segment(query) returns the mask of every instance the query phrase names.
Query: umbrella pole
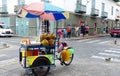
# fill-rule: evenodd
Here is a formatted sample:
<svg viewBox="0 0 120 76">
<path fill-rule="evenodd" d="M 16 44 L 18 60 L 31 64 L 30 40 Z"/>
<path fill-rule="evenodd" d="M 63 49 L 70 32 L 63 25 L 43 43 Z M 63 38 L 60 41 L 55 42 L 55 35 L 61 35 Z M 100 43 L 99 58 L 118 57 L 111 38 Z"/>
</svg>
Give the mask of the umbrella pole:
<svg viewBox="0 0 120 76">
<path fill-rule="evenodd" d="M 56 21 L 56 37 L 58 37 L 58 32 L 57 34 L 58 28 L 58 21 Z"/>
</svg>

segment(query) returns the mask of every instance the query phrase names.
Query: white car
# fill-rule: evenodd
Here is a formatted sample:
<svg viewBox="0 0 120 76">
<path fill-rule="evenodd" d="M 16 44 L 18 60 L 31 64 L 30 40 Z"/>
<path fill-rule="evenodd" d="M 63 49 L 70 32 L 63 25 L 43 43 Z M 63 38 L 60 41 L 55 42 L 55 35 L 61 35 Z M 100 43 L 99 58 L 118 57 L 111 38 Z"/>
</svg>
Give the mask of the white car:
<svg viewBox="0 0 120 76">
<path fill-rule="evenodd" d="M 13 31 L 9 28 L 5 28 L 5 25 L 4 24 L 0 24 L 0 35 L 1 37 L 8 36 L 10 37 L 13 36 Z"/>
</svg>

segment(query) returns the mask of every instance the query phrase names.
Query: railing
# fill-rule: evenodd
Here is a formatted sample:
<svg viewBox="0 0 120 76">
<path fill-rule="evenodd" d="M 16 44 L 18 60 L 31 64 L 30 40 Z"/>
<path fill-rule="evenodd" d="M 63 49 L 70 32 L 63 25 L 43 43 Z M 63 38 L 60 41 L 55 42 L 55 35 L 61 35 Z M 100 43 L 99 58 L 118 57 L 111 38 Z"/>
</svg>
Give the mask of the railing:
<svg viewBox="0 0 120 76">
<path fill-rule="evenodd" d="M 92 16 L 98 16 L 99 14 L 99 10 L 94 8 L 92 8 L 91 13 Z"/>
<path fill-rule="evenodd" d="M 0 14 L 8 14 L 7 9 L 8 8 L 2 7 L 0 7 Z"/>
<path fill-rule="evenodd" d="M 114 0 L 112 1 L 119 2 L 120 2 L 120 0 Z"/>
<path fill-rule="evenodd" d="M 107 18 L 108 17 L 108 13 L 106 12 L 102 12 L 101 18 L 102 17 L 103 18 Z"/>
<path fill-rule="evenodd" d="M 77 3 L 76 10 L 76 12 L 82 13 L 86 13 L 86 5 L 83 5 L 79 3 Z"/>
</svg>

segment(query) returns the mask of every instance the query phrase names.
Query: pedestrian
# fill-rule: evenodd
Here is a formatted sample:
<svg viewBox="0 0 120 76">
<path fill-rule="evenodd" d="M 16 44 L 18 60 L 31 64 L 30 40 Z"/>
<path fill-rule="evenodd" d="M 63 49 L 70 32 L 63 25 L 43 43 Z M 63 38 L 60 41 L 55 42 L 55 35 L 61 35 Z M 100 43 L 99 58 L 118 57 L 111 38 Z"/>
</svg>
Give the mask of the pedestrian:
<svg viewBox="0 0 120 76">
<path fill-rule="evenodd" d="M 87 25 L 85 26 L 86 30 L 86 34 L 88 37 L 89 31 L 89 26 Z"/>
<path fill-rule="evenodd" d="M 107 25 L 106 28 L 106 33 L 108 34 L 109 29 Z"/>
<path fill-rule="evenodd" d="M 79 35 L 79 27 L 77 26 L 75 26 L 75 36 L 78 37 Z"/>
<path fill-rule="evenodd" d="M 81 33 L 83 37 L 85 36 L 86 32 L 85 24 L 83 23 L 81 26 Z"/>
<path fill-rule="evenodd" d="M 67 36 L 67 30 L 65 28 L 61 31 L 63 31 L 63 37 L 66 38 Z"/>
<path fill-rule="evenodd" d="M 107 33 L 106 32 L 106 28 L 104 26 L 103 30 L 103 34 Z"/>
<path fill-rule="evenodd" d="M 94 23 L 94 35 L 98 34 L 97 33 L 97 23 Z"/>
<path fill-rule="evenodd" d="M 61 29 L 59 29 L 58 32 L 58 37 L 61 38 L 63 37 L 63 33 Z"/>
<path fill-rule="evenodd" d="M 71 27 L 69 23 L 67 26 L 67 38 L 70 38 L 71 36 Z"/>
</svg>

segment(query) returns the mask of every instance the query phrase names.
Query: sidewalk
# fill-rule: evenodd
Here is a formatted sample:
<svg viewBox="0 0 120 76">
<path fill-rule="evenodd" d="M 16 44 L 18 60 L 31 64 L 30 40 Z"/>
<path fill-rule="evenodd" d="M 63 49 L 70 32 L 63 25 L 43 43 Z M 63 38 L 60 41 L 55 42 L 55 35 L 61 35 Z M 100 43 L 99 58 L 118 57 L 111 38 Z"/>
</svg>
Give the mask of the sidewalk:
<svg viewBox="0 0 120 76">
<path fill-rule="evenodd" d="M 68 39 L 63 38 L 60 40 L 65 41 L 66 41 L 79 40 L 93 38 L 100 37 L 109 36 L 109 34 L 98 34 L 96 35 L 91 35 L 83 37 L 76 37 L 66 38 Z M 0 42 L 0 49 L 8 48 L 9 46 L 4 43 Z M 33 37 L 31 38 L 35 38 L 37 37 L 31 36 L 27 37 L 29 36 L 15 36 L 18 37 L 29 38 Z M 112 44 L 116 45 L 120 46 L 120 41 L 117 41 L 116 44 L 114 44 L 114 42 L 109 43 L 111 44 L 114 45 Z"/>
<path fill-rule="evenodd" d="M 95 35 L 91 35 L 83 37 L 76 37 L 66 38 L 68 39 L 63 38 L 60 40 L 65 41 L 69 41 L 80 40 L 84 39 L 95 38 L 100 37 L 111 36 L 108 34 L 99 34 Z M 120 40 L 116 40 L 116 42 L 112 41 L 111 40 L 110 45 L 115 45 L 120 46 Z"/>
<path fill-rule="evenodd" d="M 109 34 L 99 34 L 95 35 L 90 35 L 83 37 L 78 36 L 80 37 L 72 37 L 67 39 L 63 38 L 62 40 L 79 40 L 84 39 L 93 38 L 100 37 L 109 36 Z"/>
</svg>

